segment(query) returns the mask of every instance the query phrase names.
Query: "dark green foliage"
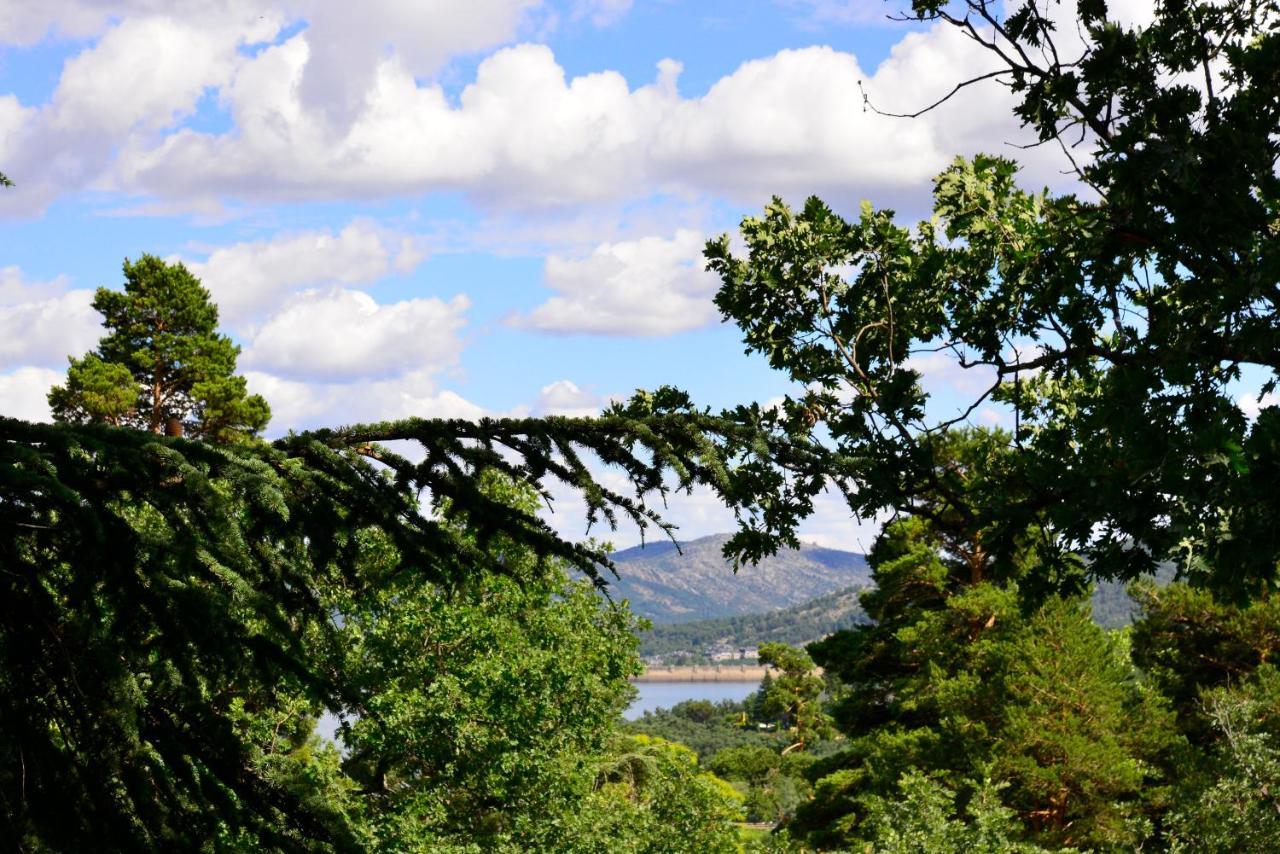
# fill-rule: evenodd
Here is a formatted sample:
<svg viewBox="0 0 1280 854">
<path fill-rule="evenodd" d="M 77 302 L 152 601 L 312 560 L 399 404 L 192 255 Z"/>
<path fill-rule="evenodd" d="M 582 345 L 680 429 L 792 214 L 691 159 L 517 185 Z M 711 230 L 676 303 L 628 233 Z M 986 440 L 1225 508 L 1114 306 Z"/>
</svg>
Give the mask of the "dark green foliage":
<svg viewBox="0 0 1280 854">
<path fill-rule="evenodd" d="M 707 245 L 708 264 L 723 279 L 716 304 L 743 332 L 746 346 L 806 389 L 774 409 L 740 407 L 728 416 L 773 434 L 791 455 L 736 470 L 737 502 L 752 509 L 729 552 L 748 559 L 789 543 L 818 491 L 833 484 L 864 519 L 887 508 L 910 513 L 925 495 L 950 497 L 950 512 L 988 529 L 984 550 L 1011 555 L 1030 524 L 1049 524 L 1057 537 L 1039 556 L 1043 570 L 1023 583 L 1070 593 L 1080 586 L 1074 554 L 1086 556 L 1097 574 L 1131 580 L 1172 559 L 1180 571 L 1238 599 L 1280 587 L 1280 491 L 1280 408 L 1267 404 L 1251 423 L 1237 406 L 1240 379 L 1273 390 L 1280 358 L 1276 281 L 1280 279 L 1280 179 L 1275 168 L 1280 105 L 1274 70 L 1280 63 L 1280 8 L 1274 1 L 1158 4 L 1152 25 L 1130 29 L 1107 20 L 1105 3 L 1077 3 L 1078 20 L 1057 29 L 1041 3 L 915 3 L 918 15 L 954 25 L 990 49 L 992 73 L 1013 88 L 1017 114 L 1035 137 L 1065 149 L 1064 163 L 1089 189 L 1086 197 L 1019 188 L 1015 162 L 980 154 L 956 161 L 935 180 L 934 217 L 911 229 L 867 203 L 857 218 L 844 218 L 815 197 L 797 211 L 776 200 L 740 227 L 745 253 L 735 253 L 727 236 Z M 939 465 L 948 432 L 990 401 L 1006 407 L 1016 429 L 1001 440 L 1008 453 L 977 480 Z M 982 388 L 954 413 L 931 404 L 911 359 L 937 352 L 972 371 Z M 1078 134 L 1091 149 L 1078 161 L 1069 159 Z"/>
<path fill-rule="evenodd" d="M 247 394 L 245 378 L 234 374 L 239 348 L 217 330 L 218 311 L 205 288 L 181 263 L 171 265 L 146 253 L 136 262 L 124 261 L 124 292 L 99 287 L 92 304 L 103 316 L 108 334 L 100 341 L 96 352 L 71 361 L 67 383 L 51 390 L 48 400 L 56 420 L 73 423 L 105 423 L 223 442 L 252 437 L 264 429 L 270 417 L 270 408 L 261 396 Z"/>
<path fill-rule="evenodd" d="M 263 766 L 263 750 L 245 735 L 243 721 L 302 702 L 308 716 L 324 708 L 364 708 L 368 701 L 345 664 L 343 635 L 334 620 L 335 608 L 363 608 L 406 576 L 450 588 L 484 572 L 510 576 L 514 571 L 490 545 L 499 536 L 544 558 L 559 557 L 596 580 L 607 556 L 600 548 L 563 542 L 538 516 L 488 494 L 478 474 L 494 467 L 521 483 L 559 477 L 584 491 L 593 515 L 612 520 L 619 512 L 648 525 L 656 518 L 639 501 L 598 487 L 579 461 L 586 451 L 619 465 L 641 492 L 664 485 L 662 471 L 676 468 L 675 482 L 696 476 L 714 483 L 715 457 L 693 426 L 671 418 L 640 422 L 616 418 L 587 421 L 416 422 L 289 437 L 270 447 L 258 444 L 215 445 L 99 426 L 35 425 L 0 419 L 0 708 L 0 819 L 4 837 L 59 850 L 189 848 L 199 840 L 227 837 L 250 847 L 302 848 L 359 844 L 339 801 L 306 798 L 292 783 Z M 421 490 L 466 514 L 467 534 L 418 512 Z M 373 442 L 414 439 L 424 448 L 424 462 L 412 464 Z M 389 547 L 395 560 L 373 559 Z"/>
<path fill-rule="evenodd" d="M 816 661 L 847 687 L 831 713 L 849 739 L 849 750 L 816 766 L 815 800 L 801 809 L 792 829 L 821 844 L 846 844 L 877 839 L 884 831 L 874 820 L 883 799 L 892 799 L 901 781 L 921 772 L 965 799 L 994 784 L 1001 804 L 1021 820 L 1011 838 L 1055 846 L 1123 847 L 1141 844 L 1152 831 L 1152 819 L 1170 802 L 1168 767 L 1184 751 L 1170 714 L 1158 696 L 1138 683 L 1124 644 L 1095 625 L 1081 600 L 1052 598 L 1028 613 L 1020 602 L 1017 576 L 993 584 L 990 571 L 971 572 L 975 544 L 961 547 L 936 536 L 930 522 L 911 517 L 889 525 L 871 552 L 878 587 L 863 598 L 876 623 L 836 634 L 810 647 Z M 1008 564 L 1031 572 L 1036 561 L 1025 556 Z"/>
<path fill-rule="evenodd" d="M 1170 813 L 1168 836 L 1178 850 L 1198 852 L 1270 852 L 1280 849 L 1280 671 L 1270 664 L 1262 666 L 1254 678 L 1240 688 L 1220 688 L 1205 692 L 1203 708 L 1213 727 L 1214 744 L 1207 754 L 1207 770 L 1184 786 L 1184 800 Z"/>
<path fill-rule="evenodd" d="M 1174 704 L 1184 729 L 1198 741 L 1204 741 L 1213 722 L 1201 704 L 1202 691 L 1238 684 L 1249 679 L 1264 662 L 1274 662 L 1280 655 L 1280 597 L 1260 599 L 1243 608 L 1218 601 L 1211 593 L 1178 583 L 1162 588 L 1147 584 L 1134 588 L 1140 615 L 1134 625 L 1132 639 L 1134 660 Z"/>
</svg>

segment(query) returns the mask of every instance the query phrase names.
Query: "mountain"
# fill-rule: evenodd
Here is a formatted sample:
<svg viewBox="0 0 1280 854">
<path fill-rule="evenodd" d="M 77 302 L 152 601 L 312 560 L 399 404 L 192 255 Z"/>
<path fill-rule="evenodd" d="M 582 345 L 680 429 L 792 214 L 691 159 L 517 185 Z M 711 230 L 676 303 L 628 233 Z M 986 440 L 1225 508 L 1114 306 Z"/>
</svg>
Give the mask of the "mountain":
<svg viewBox="0 0 1280 854">
<path fill-rule="evenodd" d="M 609 593 L 616 600 L 629 599 L 633 611 L 659 625 L 774 611 L 840 590 L 870 584 L 870 570 L 863 555 L 804 543 L 799 550 L 782 551 L 754 566 L 745 565 L 735 574 L 721 552 L 730 535 L 714 535 L 682 543 L 679 549 L 665 541 L 619 551 L 612 556 L 621 580 L 612 580 Z"/>
<path fill-rule="evenodd" d="M 856 585 L 796 605 L 766 613 L 741 615 L 689 622 L 659 625 L 640 635 L 640 653 L 643 657 L 670 656 L 676 653 L 692 653 L 694 657 L 704 657 L 717 649 L 735 650 L 755 647 L 764 642 L 777 641 L 797 646 L 866 621 L 858 596 L 866 587 Z"/>
</svg>

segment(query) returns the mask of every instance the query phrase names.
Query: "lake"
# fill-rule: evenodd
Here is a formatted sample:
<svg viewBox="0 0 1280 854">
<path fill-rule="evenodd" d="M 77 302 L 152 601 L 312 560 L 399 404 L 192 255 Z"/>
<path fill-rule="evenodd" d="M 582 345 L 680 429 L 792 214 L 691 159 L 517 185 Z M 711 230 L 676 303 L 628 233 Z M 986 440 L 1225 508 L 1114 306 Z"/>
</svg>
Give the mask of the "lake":
<svg viewBox="0 0 1280 854">
<path fill-rule="evenodd" d="M 740 701 L 759 688 L 759 680 L 748 682 L 642 682 L 632 683 L 638 692 L 635 701 L 624 713 L 624 717 L 629 720 L 637 718 L 645 712 L 660 708 L 669 708 L 679 702 L 696 699 L 703 699 L 715 702 L 726 700 Z"/>
</svg>

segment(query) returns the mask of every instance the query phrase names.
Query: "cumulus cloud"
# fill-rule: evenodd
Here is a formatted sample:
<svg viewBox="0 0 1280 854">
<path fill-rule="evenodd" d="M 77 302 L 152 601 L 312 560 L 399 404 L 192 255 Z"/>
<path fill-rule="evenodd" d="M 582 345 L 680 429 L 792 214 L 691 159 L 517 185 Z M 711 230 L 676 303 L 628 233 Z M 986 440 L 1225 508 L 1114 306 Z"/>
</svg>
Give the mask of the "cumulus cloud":
<svg viewBox="0 0 1280 854">
<path fill-rule="evenodd" d="M 421 368 L 437 371 L 457 361 L 463 343 L 459 334 L 470 301 L 462 294 L 447 302 L 436 298 L 417 298 L 382 305 L 363 292 L 337 288 L 326 290 L 309 290 L 299 294 L 255 331 L 243 357 L 243 365 L 284 377 L 342 381 L 360 378 L 386 378 Z"/>
<path fill-rule="evenodd" d="M 1009 111 L 1009 95 L 999 87 L 976 87 L 919 120 L 894 119 L 863 109 L 859 83 L 883 110 L 907 111 L 931 102 L 962 78 L 992 68 L 990 57 L 948 26 L 908 33 L 873 74 L 848 53 L 813 46 L 747 62 L 699 96 L 686 98 L 677 91 L 680 63 L 663 59 L 653 82 L 633 89 L 619 72 L 605 71 L 569 78 L 546 46 L 524 44 L 498 50 L 479 64 L 474 81 L 453 99 L 433 75 L 453 55 L 492 49 L 527 31 L 531 16 L 545 5 L 539 0 L 439 0 L 411 5 L 386 0 L 355 6 L 330 0 L 296 0 L 279 13 L 249 2 L 201 0 L 168 17 L 144 0 L 111 6 L 120 23 L 108 24 L 95 3 L 55 2 L 44 27 L 81 33 L 103 27 L 98 41 L 67 63 L 51 103 L 35 108 L 11 98 L 0 100 L 0 154 L 21 188 L 0 198 L 5 210 L 30 213 L 63 191 L 94 185 L 205 211 L 226 200 L 257 201 L 376 197 L 459 190 L 489 205 L 513 209 L 674 194 L 719 194 L 756 205 L 769 194 L 869 197 L 886 204 L 920 203 L 930 178 L 956 153 L 1002 149 L 1004 141 L 1021 138 Z M 209 92 L 232 123 L 226 131 L 193 129 L 185 120 Z M 571 14 L 605 24 L 627 10 L 626 0 L 581 0 L 568 6 Z M 1054 164 L 1034 175 L 1060 181 L 1056 154 L 1027 152 L 1022 159 Z M 35 33 L 37 16 L 9 14 L 19 32 Z M 305 23 L 297 33 L 283 28 L 289 22 Z"/>
<path fill-rule="evenodd" d="M 217 16 L 201 19 L 161 15 L 126 18 L 106 31 L 97 41 L 66 62 L 50 102 L 38 108 L 25 107 L 14 100 L 0 109 L 0 156 L 4 157 L 6 173 L 18 186 L 0 196 L 0 212 L 36 213 L 64 191 L 111 185 L 105 175 L 118 147 L 129 139 L 154 140 L 160 132 L 192 115 L 203 94 L 227 83 L 240 60 L 238 46 L 274 35 L 274 29 L 242 5 L 223 4 Z"/>
<path fill-rule="evenodd" d="M 28 366 L 0 375 L 0 414 L 19 419 L 38 422 L 49 421 L 51 416 L 47 402 L 49 388 L 65 379 L 64 373 L 44 368 Z"/>
<path fill-rule="evenodd" d="M 530 11 L 541 6 L 544 0 L 424 0 L 414 3 L 379 0 L 358 4 L 332 0 L 294 0 L 284 6 L 255 0 L 114 0 L 50 0 L 41 3 L 0 3 L 0 43 L 30 45 L 47 38 L 97 39 L 66 63 L 50 103 L 26 107 L 9 95 L 0 100 L 0 156 L 18 188 L 0 197 L 0 213 L 37 214 L 59 194 L 88 187 L 117 188 L 108 167 L 117 150 L 129 146 L 149 147 L 189 116 L 207 92 L 221 92 L 224 103 L 234 79 L 252 82 L 261 75 L 236 73 L 246 65 L 271 70 L 241 49 L 272 43 L 287 24 L 304 23 L 309 54 L 315 58 L 292 82 L 295 96 L 312 117 L 327 125 L 346 126 L 362 111 L 380 64 L 390 53 L 407 75 L 431 76 L 450 57 L 495 46 L 513 38 Z M 208 203 L 186 201 L 190 207 L 208 207 Z"/>
<path fill-rule="evenodd" d="M 361 285 L 371 283 L 391 272 L 410 272 L 424 258 L 424 252 L 417 238 L 378 227 L 369 221 L 356 220 L 338 232 L 319 230 L 273 236 L 269 239 L 245 242 L 215 249 L 202 261 L 187 261 L 186 265 L 210 291 L 219 307 L 223 322 L 235 328 L 278 306 L 299 288 L 321 285 Z"/>
<path fill-rule="evenodd" d="M 580 387 L 570 380 L 562 379 L 542 387 L 533 408 L 535 415 L 558 415 L 572 417 L 588 417 L 598 415 L 608 400 Z"/>
<path fill-rule="evenodd" d="M 78 356 L 94 346 L 103 333 L 100 316 L 91 306 L 93 292 L 89 290 L 68 290 L 66 279 L 61 277 L 47 282 L 34 281 L 25 277 L 17 267 L 0 268 L 0 370 L 20 365 L 36 365 L 51 367 L 65 365 L 67 355 Z"/>
<path fill-rule="evenodd" d="M 303 100 L 299 87 L 314 54 L 305 31 L 243 64 L 222 95 L 235 120 L 235 130 L 222 134 L 183 129 L 155 144 L 142 140 L 125 147 L 116 165 L 116 181 L 136 192 L 195 199 L 217 194 L 270 199 L 373 196 L 460 189 L 485 202 L 510 206 L 553 205 L 648 195 L 655 190 L 677 193 L 719 193 L 758 204 L 768 193 L 853 195 L 891 202 L 927 192 L 928 180 L 957 153 L 1002 149 L 1004 140 L 1020 138 L 1003 89 L 975 87 L 918 120 L 895 119 L 862 109 L 860 82 L 883 109 L 912 109 L 933 101 L 963 76 L 992 67 L 986 55 L 949 27 L 906 35 L 872 75 L 852 55 L 821 47 L 792 50 L 745 63 L 698 98 L 682 98 L 676 89 L 680 63 L 664 59 L 653 83 L 632 89 L 619 73 L 606 71 L 569 79 L 547 47 L 527 44 L 501 50 L 484 60 L 455 103 L 437 83 L 420 83 L 396 54 L 381 61 L 357 117 L 346 128 L 335 128 Z M 1024 159 L 1054 162 L 1050 153 L 1031 152 Z M 1051 168 L 1043 176 L 1061 179 Z"/>
<path fill-rule="evenodd" d="M 558 294 L 526 315 L 512 320 L 518 325 L 554 333 L 593 333 L 623 335 L 663 335 L 696 328 L 714 320 L 718 313 L 711 301 L 718 280 L 706 270 L 701 255 L 705 238 L 697 231 L 681 229 L 671 238 L 647 237 L 636 240 L 602 244 L 586 257 L 567 258 L 552 254 L 545 262 L 544 283 Z"/>
<path fill-rule="evenodd" d="M 351 382 L 321 382 L 296 380 L 256 370 L 245 371 L 250 391 L 264 395 L 272 407 L 271 434 L 278 434 L 289 430 L 415 417 L 427 417 L 476 419 L 492 413 L 449 390 L 439 388 L 434 369 L 422 369 L 378 380 Z"/>
</svg>

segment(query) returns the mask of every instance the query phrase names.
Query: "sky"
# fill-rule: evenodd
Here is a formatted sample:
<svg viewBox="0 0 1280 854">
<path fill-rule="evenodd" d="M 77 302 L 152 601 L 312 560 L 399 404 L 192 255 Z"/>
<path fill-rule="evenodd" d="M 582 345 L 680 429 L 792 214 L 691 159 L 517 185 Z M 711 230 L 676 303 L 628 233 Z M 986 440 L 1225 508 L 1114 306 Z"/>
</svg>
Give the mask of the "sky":
<svg viewBox="0 0 1280 854">
<path fill-rule="evenodd" d="M 779 195 L 795 204 L 816 193 L 841 212 L 854 213 L 864 198 L 910 221 L 928 215 L 930 180 L 957 154 L 1004 153 L 1026 137 L 1011 117 L 1008 95 L 997 87 L 974 87 L 919 120 L 894 119 L 863 108 L 863 92 L 882 110 L 908 112 L 935 101 L 963 77 L 990 70 L 990 61 L 949 28 L 887 20 L 899 6 L 870 0 L 306 0 L 0 0 L 0 168 L 17 186 L 0 193 L 0 414 L 47 420 L 46 392 L 103 333 L 89 300 L 97 286 L 121 287 L 121 262 L 146 252 L 186 264 L 212 292 L 225 331 L 241 345 L 240 368 L 274 410 L 270 432 L 410 416 L 589 414 L 637 389 L 676 384 L 710 407 L 774 399 L 795 389 L 758 358 L 745 356 L 735 327 L 722 323 L 712 302 L 718 280 L 701 266 L 702 245 Z M 804 539 L 859 551 L 869 546 L 875 520 L 855 521 L 833 498 L 806 524 Z M 730 529 L 731 519 L 705 494 L 673 502 L 669 514 L 687 538 Z M 1037 152 L 1020 156 L 1030 185 L 1061 185 L 1063 163 Z M 920 364 L 941 398 L 964 379 L 948 364 Z M 570 536 L 582 535 L 582 520 L 567 496 L 554 523 Z M 619 531 L 617 545 L 634 543 L 635 532 Z"/>
</svg>

